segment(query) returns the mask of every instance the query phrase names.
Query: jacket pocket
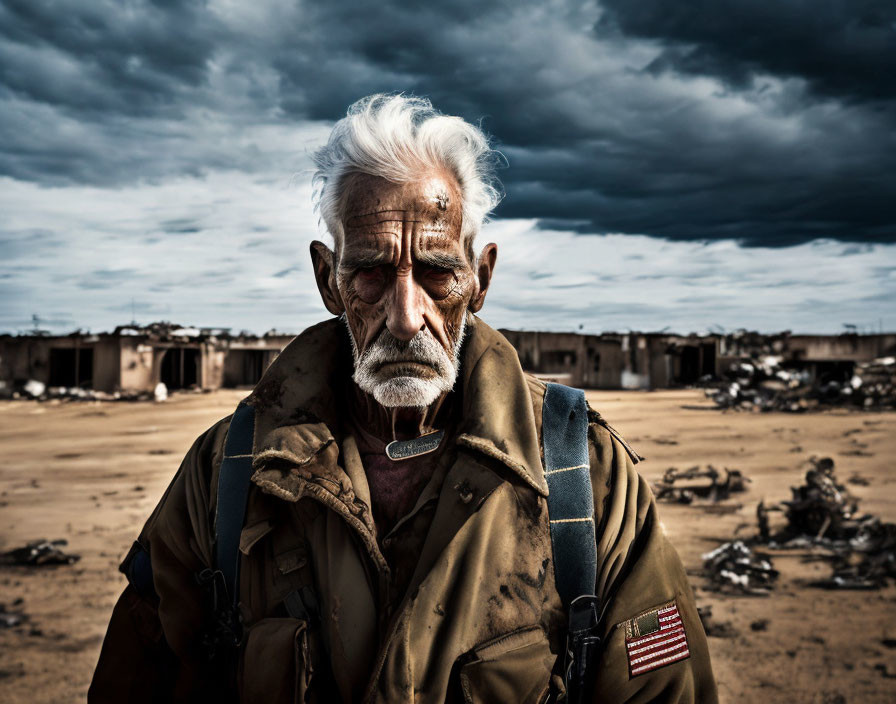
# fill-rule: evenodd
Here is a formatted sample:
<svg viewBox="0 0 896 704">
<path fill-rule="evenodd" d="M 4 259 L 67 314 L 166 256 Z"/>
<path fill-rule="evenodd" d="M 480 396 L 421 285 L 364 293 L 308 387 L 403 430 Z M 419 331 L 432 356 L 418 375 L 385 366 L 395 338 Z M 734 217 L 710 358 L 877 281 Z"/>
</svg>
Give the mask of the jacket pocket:
<svg viewBox="0 0 896 704">
<path fill-rule="evenodd" d="M 240 702 L 263 702 L 267 704 L 296 704 L 306 700 L 313 671 L 306 620 L 292 618 L 266 618 L 252 625 L 248 630 L 240 664 Z"/>
<path fill-rule="evenodd" d="M 514 631 L 477 646 L 464 659 L 459 671 L 460 684 L 465 702 L 472 704 L 488 702 L 518 702 L 522 704 L 535 704 L 544 700 L 548 692 L 552 670 L 557 656 L 552 653 L 545 633 L 538 625 Z"/>
</svg>

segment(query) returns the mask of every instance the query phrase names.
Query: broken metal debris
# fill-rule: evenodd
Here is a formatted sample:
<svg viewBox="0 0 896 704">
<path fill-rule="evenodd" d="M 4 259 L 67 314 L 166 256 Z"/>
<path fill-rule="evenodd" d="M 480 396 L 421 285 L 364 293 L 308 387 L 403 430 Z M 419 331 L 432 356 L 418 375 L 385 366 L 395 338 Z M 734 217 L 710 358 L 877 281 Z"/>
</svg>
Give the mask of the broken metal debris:
<svg viewBox="0 0 896 704">
<path fill-rule="evenodd" d="M 761 502 L 757 507 L 758 535 L 756 541 L 772 548 L 787 549 L 798 548 L 811 549 L 817 553 L 808 559 L 824 559 L 832 565 L 831 577 L 812 582 L 813 586 L 831 589 L 878 589 L 896 579 L 896 524 L 884 522 L 875 516 L 859 513 L 858 501 L 835 476 L 833 458 L 812 456 L 809 461 L 804 484 L 791 488 L 792 499 L 768 506 Z M 770 524 L 770 514 L 774 511 L 784 513 L 786 524 L 773 534 Z"/>
<path fill-rule="evenodd" d="M 0 566 L 10 566 L 14 565 L 23 566 L 68 565 L 75 563 L 80 559 L 80 555 L 65 553 L 61 548 L 69 543 L 64 539 L 51 540 L 42 539 L 28 543 L 24 546 L 0 553 Z"/>
<path fill-rule="evenodd" d="M 721 382 L 711 382 L 705 393 L 719 408 L 752 411 L 774 411 L 799 412 L 826 407 L 854 407 L 875 410 L 896 408 L 896 357 L 887 357 L 868 362 L 856 364 L 852 375 L 847 379 L 824 378 L 811 375 L 807 369 L 797 367 L 791 362 L 786 364 L 781 356 L 769 355 L 758 359 L 737 362 L 732 365 Z"/>
<path fill-rule="evenodd" d="M 787 530 L 795 536 L 814 536 L 820 540 L 829 530 L 832 537 L 842 536 L 847 529 L 846 523 L 855 516 L 858 509 L 858 500 L 848 492 L 845 486 L 837 482 L 834 476 L 834 460 L 829 457 L 813 457 L 809 459 L 810 468 L 805 474 L 805 484 L 791 488 L 792 500 L 783 502 L 787 522 Z"/>
<path fill-rule="evenodd" d="M 714 550 L 703 555 L 702 558 L 711 589 L 724 593 L 757 596 L 768 596 L 780 573 L 772 567 L 771 559 L 754 552 L 744 541 L 737 540 L 723 544 Z"/>
<path fill-rule="evenodd" d="M 680 470 L 674 467 L 668 468 L 660 481 L 654 484 L 653 489 L 657 500 L 661 501 L 688 504 L 694 503 L 695 498 L 715 502 L 726 500 L 731 494 L 745 492 L 750 481 L 740 470 L 724 468 L 725 477 L 721 480 L 721 473 L 711 465 L 704 468 L 695 466 L 685 470 Z"/>
</svg>

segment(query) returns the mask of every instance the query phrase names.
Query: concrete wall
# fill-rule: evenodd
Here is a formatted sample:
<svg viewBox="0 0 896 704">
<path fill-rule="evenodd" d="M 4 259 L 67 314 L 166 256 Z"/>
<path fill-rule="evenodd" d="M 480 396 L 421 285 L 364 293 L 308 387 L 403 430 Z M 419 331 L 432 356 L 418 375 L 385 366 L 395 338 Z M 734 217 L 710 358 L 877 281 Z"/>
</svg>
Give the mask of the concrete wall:
<svg viewBox="0 0 896 704">
<path fill-rule="evenodd" d="M 794 359 L 811 361 L 836 360 L 859 362 L 867 362 L 879 357 L 896 355 L 896 334 L 866 335 L 845 334 L 837 336 L 820 336 L 794 335 L 789 338 L 787 356 Z"/>
<path fill-rule="evenodd" d="M 93 388 L 97 390 L 111 393 L 118 389 L 119 384 L 121 363 L 120 358 L 120 346 L 119 341 L 112 337 L 103 336 L 94 347 L 93 372 Z"/>
<path fill-rule="evenodd" d="M 120 389 L 128 391 L 153 391 L 158 382 L 161 357 L 152 344 L 148 344 L 143 336 L 123 336 L 119 338 L 120 350 L 119 368 L 120 372 L 118 383 Z"/>
<path fill-rule="evenodd" d="M 611 389 L 618 389 L 622 387 L 622 371 L 624 367 L 624 362 L 621 342 L 617 340 L 603 340 L 595 336 L 589 336 L 585 343 L 588 353 L 586 370 L 582 382 L 583 388 Z"/>
<path fill-rule="evenodd" d="M 605 340 L 598 336 L 567 333 L 501 330 L 501 332 L 516 349 L 523 369 L 542 377 L 556 379 L 578 388 L 620 388 L 623 362 L 620 340 Z"/>
<path fill-rule="evenodd" d="M 93 356 L 92 367 L 92 375 L 81 374 L 82 385 L 90 388 L 112 391 L 117 377 L 117 342 L 105 336 L 91 335 L 72 335 L 68 336 L 22 336 L 18 337 L 6 336 L 0 338 L 0 378 L 8 383 L 21 383 L 33 379 L 49 385 L 51 381 L 50 357 L 53 349 L 77 349 L 91 352 Z"/>
<path fill-rule="evenodd" d="M 0 340 L 0 378 L 9 383 L 22 383 L 30 379 L 34 379 L 47 384 L 49 377 L 49 357 L 50 341 L 55 338 L 3 336 Z"/>
</svg>

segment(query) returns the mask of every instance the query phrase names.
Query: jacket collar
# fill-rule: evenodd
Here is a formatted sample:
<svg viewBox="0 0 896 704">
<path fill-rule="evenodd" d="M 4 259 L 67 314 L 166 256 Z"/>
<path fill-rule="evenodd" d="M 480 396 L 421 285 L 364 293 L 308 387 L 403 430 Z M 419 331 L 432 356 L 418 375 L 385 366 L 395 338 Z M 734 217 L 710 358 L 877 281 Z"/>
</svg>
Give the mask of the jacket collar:
<svg viewBox="0 0 896 704">
<path fill-rule="evenodd" d="M 309 328 L 294 339 L 272 364 L 247 400 L 256 409 L 256 425 L 253 463 L 257 470 L 252 480 L 271 493 L 297 501 L 295 475 L 329 485 L 329 490 L 352 502 L 350 479 L 335 461 L 338 454 L 336 443 L 343 433 L 343 410 L 339 408 L 340 388 L 351 381 L 352 362 L 348 335 L 341 320 L 334 318 Z M 540 445 L 531 395 L 515 350 L 506 339 L 475 316 L 470 315 L 461 356 L 460 400 L 463 409 L 455 442 L 499 461 L 542 495 L 548 495 L 542 469 Z M 270 472 L 263 469 L 284 464 L 290 466 L 290 472 Z"/>
</svg>

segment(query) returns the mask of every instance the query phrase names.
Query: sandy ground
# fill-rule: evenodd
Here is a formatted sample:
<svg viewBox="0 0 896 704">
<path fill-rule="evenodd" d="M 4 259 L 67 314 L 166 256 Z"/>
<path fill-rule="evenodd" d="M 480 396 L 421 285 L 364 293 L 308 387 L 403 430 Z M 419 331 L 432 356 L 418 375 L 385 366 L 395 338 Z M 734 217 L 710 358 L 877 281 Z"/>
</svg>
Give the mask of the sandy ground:
<svg viewBox="0 0 896 704">
<path fill-rule="evenodd" d="M 790 486 L 801 483 L 803 462 L 812 453 L 834 456 L 841 480 L 856 472 L 870 479 L 870 486 L 849 486 L 862 500 L 861 509 L 896 522 L 896 479 L 892 459 L 896 450 L 896 414 L 834 412 L 808 415 L 722 413 L 710 408 L 697 390 L 647 393 L 594 392 L 588 399 L 648 460 L 639 467 L 651 481 L 668 468 L 705 464 L 742 469 L 752 480 L 749 492 L 734 499 L 743 507 L 728 515 L 713 515 L 695 506 L 662 505 L 661 516 L 691 575 L 700 605 L 711 605 L 715 620 L 729 623 L 737 635 L 710 640 L 722 702 L 884 703 L 896 701 L 896 652 L 882 642 L 896 637 L 896 587 L 870 592 L 831 592 L 804 586 L 806 580 L 828 574 L 826 565 L 803 561 L 799 555 L 775 556 L 775 566 L 783 572 L 778 587 L 770 598 L 724 597 L 706 591 L 700 573 L 700 555 L 729 539 L 739 525 L 752 522 L 756 501 L 788 499 Z M 111 608 L 124 582 L 115 569 L 197 434 L 233 409 L 244 392 L 177 395 L 164 404 L 148 404 L 4 402 L 0 404 L 0 550 L 38 538 L 66 538 L 83 560 L 72 566 L 49 568 L 0 568 L 0 601 L 8 605 L 20 598 L 30 621 L 20 628 L 0 630 L 0 702 L 83 702 Z M 766 629 L 754 631 L 750 625 L 767 619 Z"/>
</svg>

